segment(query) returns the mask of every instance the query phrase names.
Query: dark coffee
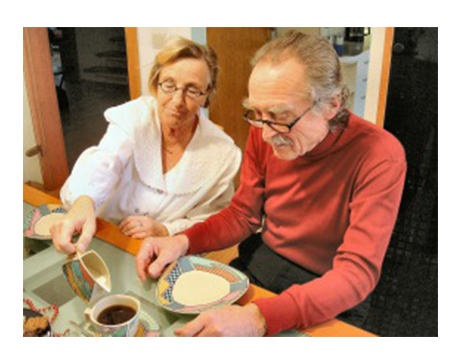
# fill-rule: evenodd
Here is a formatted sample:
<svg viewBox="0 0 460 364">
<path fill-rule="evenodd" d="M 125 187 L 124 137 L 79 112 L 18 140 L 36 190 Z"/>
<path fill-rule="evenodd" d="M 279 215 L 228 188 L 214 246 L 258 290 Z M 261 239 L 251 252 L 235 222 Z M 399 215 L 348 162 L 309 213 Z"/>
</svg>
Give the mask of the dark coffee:
<svg viewBox="0 0 460 364">
<path fill-rule="evenodd" d="M 97 318 L 98 322 L 105 325 L 116 325 L 124 323 L 130 320 L 136 315 L 136 310 L 128 306 L 122 305 L 113 305 L 115 306 L 110 306 L 106 308 L 101 312 Z"/>
</svg>

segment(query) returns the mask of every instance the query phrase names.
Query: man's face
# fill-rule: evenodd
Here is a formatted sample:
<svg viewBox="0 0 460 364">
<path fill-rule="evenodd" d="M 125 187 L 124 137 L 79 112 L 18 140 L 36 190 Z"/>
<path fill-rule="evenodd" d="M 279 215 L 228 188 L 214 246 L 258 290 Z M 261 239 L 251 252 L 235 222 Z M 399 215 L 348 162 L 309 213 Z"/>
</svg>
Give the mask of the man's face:
<svg viewBox="0 0 460 364">
<path fill-rule="evenodd" d="M 296 59 L 292 58 L 277 64 L 261 61 L 255 67 L 249 79 L 249 97 L 245 102 L 245 106 L 255 111 L 258 119 L 281 123 L 290 124 L 308 108 L 312 106 L 312 101 L 306 95 L 305 73 L 301 64 Z M 262 135 L 264 140 L 272 146 L 275 156 L 281 159 L 292 160 L 312 150 L 328 133 L 328 121 L 319 113 L 313 109 L 304 115 L 287 134 L 282 134 L 274 130 L 265 124 Z"/>
</svg>

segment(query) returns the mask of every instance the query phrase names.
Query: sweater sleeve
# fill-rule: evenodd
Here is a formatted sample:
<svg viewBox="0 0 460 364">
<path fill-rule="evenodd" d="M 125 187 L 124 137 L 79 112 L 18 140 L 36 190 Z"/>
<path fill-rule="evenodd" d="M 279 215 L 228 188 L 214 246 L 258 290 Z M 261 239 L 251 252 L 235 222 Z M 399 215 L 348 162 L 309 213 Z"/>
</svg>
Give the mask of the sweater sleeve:
<svg viewBox="0 0 460 364">
<path fill-rule="evenodd" d="M 217 214 L 212 216 L 202 223 L 198 223 L 183 233 L 188 237 L 190 243 L 189 254 L 194 254 L 216 250 L 224 249 L 239 243 L 259 229 L 261 225 L 264 194 L 264 179 L 261 171 L 262 165 L 256 136 L 253 130 L 251 129 L 244 155 L 241 171 L 240 186 L 229 206 Z"/>
<path fill-rule="evenodd" d="M 375 287 L 379 278 L 381 267 L 396 219 L 405 179 L 406 167 L 404 154 L 401 159 L 384 160 L 368 166 L 358 178 L 349 206 L 350 210 L 350 223 L 334 259 L 332 268 L 321 277 L 303 285 L 294 285 L 276 297 L 258 300 L 254 303 L 259 307 L 267 322 L 267 336 L 292 328 L 306 328 L 333 318 L 363 301 Z"/>
</svg>

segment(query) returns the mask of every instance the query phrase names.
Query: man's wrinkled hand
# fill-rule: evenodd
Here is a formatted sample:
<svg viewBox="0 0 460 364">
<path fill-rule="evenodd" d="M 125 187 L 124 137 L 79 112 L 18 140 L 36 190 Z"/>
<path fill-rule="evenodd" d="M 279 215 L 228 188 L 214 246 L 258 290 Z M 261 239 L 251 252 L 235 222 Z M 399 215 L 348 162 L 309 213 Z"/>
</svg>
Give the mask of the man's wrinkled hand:
<svg viewBox="0 0 460 364">
<path fill-rule="evenodd" d="M 136 268 L 139 277 L 144 283 L 149 275 L 152 278 L 157 279 L 168 265 L 187 253 L 189 244 L 188 239 L 185 235 L 176 235 L 178 236 L 154 238 L 151 237 L 144 240 L 136 257 Z"/>
<path fill-rule="evenodd" d="M 199 337 L 211 337 L 222 336 L 233 337 L 237 336 L 242 337 L 256 337 L 264 336 L 266 331 L 265 326 L 265 320 L 258 307 L 253 303 L 243 307 L 234 305 L 219 308 L 207 311 L 201 314 L 195 319 L 181 328 L 176 330 L 175 334 L 181 336 L 190 337 L 194 336 Z"/>
</svg>

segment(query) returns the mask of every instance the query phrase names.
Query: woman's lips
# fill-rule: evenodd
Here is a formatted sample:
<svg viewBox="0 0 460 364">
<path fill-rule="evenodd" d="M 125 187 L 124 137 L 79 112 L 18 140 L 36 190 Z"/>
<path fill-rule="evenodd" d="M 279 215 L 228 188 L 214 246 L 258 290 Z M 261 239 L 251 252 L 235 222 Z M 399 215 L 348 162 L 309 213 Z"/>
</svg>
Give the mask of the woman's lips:
<svg viewBox="0 0 460 364">
<path fill-rule="evenodd" d="M 177 110 L 169 109 L 168 108 L 169 113 L 174 116 L 177 117 L 179 117 L 183 115 L 184 113 Z"/>
</svg>

